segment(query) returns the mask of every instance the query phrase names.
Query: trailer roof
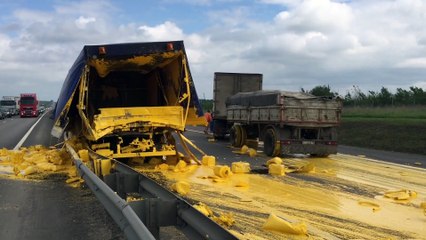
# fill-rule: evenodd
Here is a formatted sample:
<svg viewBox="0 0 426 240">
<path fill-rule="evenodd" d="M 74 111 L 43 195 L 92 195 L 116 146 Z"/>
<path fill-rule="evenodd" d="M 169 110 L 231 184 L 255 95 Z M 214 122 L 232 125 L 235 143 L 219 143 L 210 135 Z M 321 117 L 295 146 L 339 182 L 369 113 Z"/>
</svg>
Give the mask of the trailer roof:
<svg viewBox="0 0 426 240">
<path fill-rule="evenodd" d="M 152 54 L 165 53 L 163 52 L 182 51 L 186 58 L 186 54 L 183 41 L 172 41 L 168 42 L 155 42 L 133 43 L 108 44 L 94 45 L 85 45 L 69 71 L 66 77 L 59 96 L 55 110 L 54 116 L 56 122 L 62 112 L 67 109 L 67 104 L 77 87 L 84 68 L 90 60 L 96 59 L 111 60 L 116 60 L 132 58 L 139 56 L 146 56 Z M 189 78 L 192 98 L 191 99 L 191 105 L 196 107 L 199 111 L 198 112 L 199 117 L 203 115 L 191 74 L 189 71 Z"/>
</svg>

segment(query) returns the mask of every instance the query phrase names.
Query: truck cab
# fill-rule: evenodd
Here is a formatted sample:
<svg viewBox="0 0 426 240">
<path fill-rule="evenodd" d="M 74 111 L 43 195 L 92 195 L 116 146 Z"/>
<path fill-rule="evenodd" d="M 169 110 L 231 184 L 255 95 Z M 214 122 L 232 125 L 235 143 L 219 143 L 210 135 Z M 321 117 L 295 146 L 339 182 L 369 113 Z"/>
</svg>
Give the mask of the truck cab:
<svg viewBox="0 0 426 240">
<path fill-rule="evenodd" d="M 39 113 L 38 108 L 38 102 L 37 97 L 35 93 L 24 93 L 20 95 L 19 106 L 20 117 L 38 117 Z"/>
</svg>

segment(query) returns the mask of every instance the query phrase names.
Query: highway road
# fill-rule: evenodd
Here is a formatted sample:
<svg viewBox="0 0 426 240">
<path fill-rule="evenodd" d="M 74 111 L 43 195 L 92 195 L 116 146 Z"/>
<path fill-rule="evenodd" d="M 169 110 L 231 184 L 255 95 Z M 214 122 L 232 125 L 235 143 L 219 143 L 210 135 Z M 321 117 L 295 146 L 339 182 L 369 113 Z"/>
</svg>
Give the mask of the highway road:
<svg viewBox="0 0 426 240">
<path fill-rule="evenodd" d="M 119 229 L 90 192 L 86 189 L 74 189 L 66 185 L 63 179 L 52 179 L 45 181 L 19 181 L 0 178 L 0 230 L 0 239 L 122 239 L 123 235 Z M 0 120 L 0 148 L 12 149 L 18 146 L 30 146 L 38 144 L 48 146 L 56 144 L 58 140 L 50 137 L 50 130 L 53 124 L 48 113 L 40 118 L 22 118 L 17 117 Z M 254 172 L 265 173 L 266 169 L 264 165 L 267 158 L 261 152 L 254 158 L 233 153 L 237 149 L 231 149 L 226 141 L 212 141 L 211 136 L 203 134 L 202 128 L 189 127 L 185 135 L 209 155 L 215 155 L 220 163 L 227 164 L 237 161 L 249 161 Z M 426 164 L 426 157 L 421 155 L 396 153 L 341 146 L 338 152 L 343 153 L 329 158 L 333 161 L 342 161 L 346 168 L 351 165 L 352 160 L 355 166 L 362 166 L 366 161 L 388 161 L 405 166 L 409 165 L 424 168 Z M 295 164 L 306 161 L 306 156 L 292 156 L 288 161 Z M 298 181 L 299 176 L 295 175 L 292 181 Z M 349 157 L 345 154 L 352 154 L 354 158 Z"/>
<path fill-rule="evenodd" d="M 0 239 L 7 240 L 34 239 L 38 240 L 53 239 L 123 239 L 123 234 L 96 199 L 89 189 L 74 189 L 65 184 L 66 176 L 40 181 L 23 181 L 0 178 Z M 17 145 L 28 146 L 39 144 L 46 146 L 53 145 L 58 141 L 50 136 L 50 130 L 53 124 L 48 113 L 38 118 L 22 118 L 16 117 L 0 120 L 0 148 L 14 149 Z M 32 132 L 27 132 L 33 127 Z"/>
</svg>

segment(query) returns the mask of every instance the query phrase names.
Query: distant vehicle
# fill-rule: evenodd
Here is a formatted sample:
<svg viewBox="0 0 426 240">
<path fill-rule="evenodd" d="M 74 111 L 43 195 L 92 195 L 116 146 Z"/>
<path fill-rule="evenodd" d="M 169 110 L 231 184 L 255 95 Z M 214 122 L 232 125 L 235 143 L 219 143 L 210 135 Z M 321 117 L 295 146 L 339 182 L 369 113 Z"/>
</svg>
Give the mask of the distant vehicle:
<svg viewBox="0 0 426 240">
<path fill-rule="evenodd" d="M 3 113 L 2 109 L 0 109 L 0 119 L 4 119 L 6 116 L 4 112 Z"/>
<path fill-rule="evenodd" d="M 38 106 L 39 102 L 38 103 L 37 97 L 35 93 L 22 93 L 20 97 L 19 106 L 20 104 L 19 112 L 20 110 L 20 117 L 37 117 L 39 114 Z"/>
<path fill-rule="evenodd" d="M 342 107 L 341 98 L 318 97 L 306 93 L 275 90 L 267 91 L 261 89 L 261 74 L 215 73 L 214 86 L 214 137 L 223 138 L 225 133 L 229 133 L 231 142 L 234 147 L 238 147 L 261 140 L 264 144 L 264 153 L 269 156 L 278 156 L 282 154 L 309 154 L 313 156 L 326 156 L 337 153 L 337 127 L 340 123 Z"/>
<path fill-rule="evenodd" d="M 9 96 L 3 96 L 2 100 L 0 100 L 0 106 L 6 113 L 7 111 L 9 116 L 18 115 L 19 111 L 19 104 L 18 106 L 19 97 Z"/>
</svg>

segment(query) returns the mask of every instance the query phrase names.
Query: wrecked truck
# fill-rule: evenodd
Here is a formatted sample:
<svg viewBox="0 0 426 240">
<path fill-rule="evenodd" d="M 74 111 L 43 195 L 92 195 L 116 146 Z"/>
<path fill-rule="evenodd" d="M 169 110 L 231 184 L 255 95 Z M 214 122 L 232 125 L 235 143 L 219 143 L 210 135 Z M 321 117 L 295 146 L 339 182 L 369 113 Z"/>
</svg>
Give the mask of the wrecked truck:
<svg viewBox="0 0 426 240">
<path fill-rule="evenodd" d="M 82 51 L 72 66 L 64 82 L 54 113 L 55 122 L 51 134 L 59 138 L 66 132 L 85 139 L 87 146 L 99 154 L 116 159 L 125 158 L 164 156 L 178 155 L 172 133 L 184 131 L 186 124 L 205 124 L 195 87 L 190 71 L 183 41 L 173 41 L 171 42 L 155 42 L 97 45 L 84 46 Z"/>
</svg>

